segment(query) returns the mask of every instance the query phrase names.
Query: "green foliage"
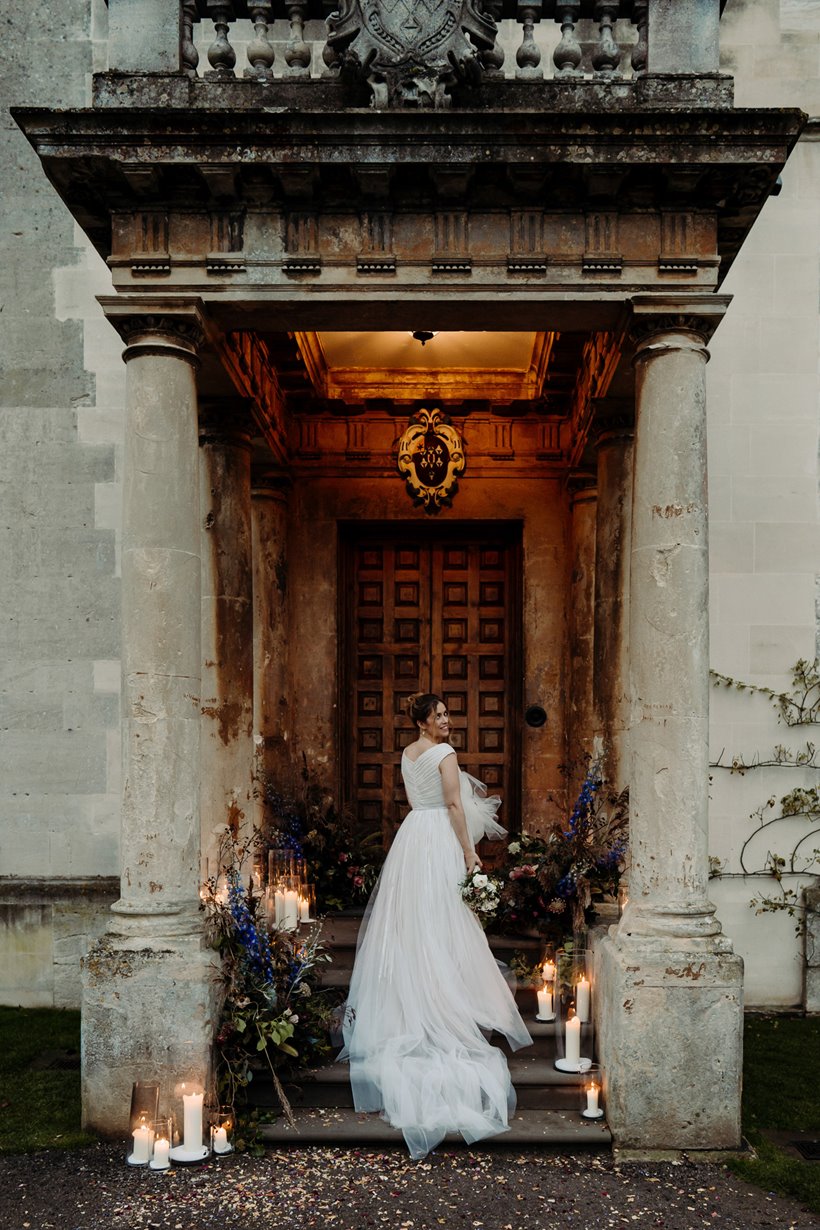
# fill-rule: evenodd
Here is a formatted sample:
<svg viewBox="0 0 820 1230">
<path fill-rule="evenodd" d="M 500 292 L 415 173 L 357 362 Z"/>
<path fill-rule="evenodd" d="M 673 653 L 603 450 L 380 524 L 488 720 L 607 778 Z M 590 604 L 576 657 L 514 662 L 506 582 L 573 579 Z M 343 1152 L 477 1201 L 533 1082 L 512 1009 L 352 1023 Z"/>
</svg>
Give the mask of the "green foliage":
<svg viewBox="0 0 820 1230">
<path fill-rule="evenodd" d="M 317 909 L 321 912 L 364 906 L 374 886 L 384 859 L 384 852 L 380 833 L 360 833 L 348 812 L 338 810 L 333 799 L 303 761 L 301 797 L 294 798 L 270 780 L 263 782 L 267 819 L 263 840 L 268 847 L 304 859 L 316 889 Z"/>
<path fill-rule="evenodd" d="M 820 660 L 816 659 L 811 663 L 804 659 L 799 659 L 792 668 L 792 690 L 778 692 L 765 686 L 750 684 L 712 670 L 710 674 L 714 685 L 764 695 L 772 702 L 778 714 L 778 719 L 791 726 L 820 723 Z"/>
<path fill-rule="evenodd" d="M 566 933 L 583 931 L 595 902 L 616 895 L 626 849 L 628 825 L 628 792 L 615 793 L 607 789 L 595 762 L 589 767 L 585 780 L 568 821 L 564 821 L 543 838 L 524 831 L 507 845 L 507 858 L 497 872 L 507 881 L 503 890 L 497 917 L 499 929 L 514 932 L 532 928 L 558 940 Z"/>
<path fill-rule="evenodd" d="M 50 1060 L 59 1063 L 61 1058 L 70 1061 L 78 1056 L 80 1041 L 80 1014 L 75 1011 L 0 1007 L 0 1154 L 26 1152 L 46 1148 L 75 1148 L 93 1144 L 96 1138 L 81 1129 L 80 1078 L 79 1067 L 64 1068 L 45 1066 Z"/>
<path fill-rule="evenodd" d="M 820 1167 L 815 1163 L 799 1160 L 786 1153 L 762 1134 L 768 1130 L 818 1133 L 820 1129 L 820 1100 L 816 1097 L 820 1083 L 820 1018 L 748 1017 L 746 1021 L 744 1053 L 743 1130 L 756 1152 L 756 1158 L 734 1158 L 727 1164 L 734 1173 L 767 1191 L 774 1190 L 803 1202 L 815 1213 L 820 1214 Z"/>
</svg>

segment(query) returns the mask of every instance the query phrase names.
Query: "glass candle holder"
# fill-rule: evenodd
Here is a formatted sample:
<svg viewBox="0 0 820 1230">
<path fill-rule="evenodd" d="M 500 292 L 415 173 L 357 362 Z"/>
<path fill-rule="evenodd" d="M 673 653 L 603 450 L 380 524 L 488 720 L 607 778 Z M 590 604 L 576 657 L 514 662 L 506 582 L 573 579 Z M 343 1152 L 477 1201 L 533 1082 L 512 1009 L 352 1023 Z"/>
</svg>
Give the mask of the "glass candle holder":
<svg viewBox="0 0 820 1230">
<path fill-rule="evenodd" d="M 591 1120 L 596 1120 L 604 1118 L 603 1097 L 603 1073 L 599 1064 L 593 1063 L 583 1072 L 580 1090 L 580 1112 L 583 1118 Z"/>
<path fill-rule="evenodd" d="M 153 1170 L 166 1170 L 171 1167 L 170 1152 L 173 1145 L 173 1120 L 169 1117 L 158 1117 L 153 1124 L 153 1151 L 149 1166 Z"/>
<path fill-rule="evenodd" d="M 316 916 L 315 897 L 315 886 L 312 884 L 303 884 L 298 898 L 299 916 L 299 920 L 300 924 L 306 924 L 314 921 Z"/>
<path fill-rule="evenodd" d="M 234 1147 L 233 1141 L 235 1118 L 232 1108 L 228 1106 L 221 1106 L 212 1112 L 211 1121 L 211 1149 L 215 1156 L 225 1155 L 232 1152 Z"/>
<path fill-rule="evenodd" d="M 148 1081 L 140 1080 L 133 1083 L 129 1119 L 129 1131 L 133 1132 L 139 1123 L 151 1123 L 158 1117 L 159 1107 L 160 1085 L 158 1081 Z"/>
</svg>

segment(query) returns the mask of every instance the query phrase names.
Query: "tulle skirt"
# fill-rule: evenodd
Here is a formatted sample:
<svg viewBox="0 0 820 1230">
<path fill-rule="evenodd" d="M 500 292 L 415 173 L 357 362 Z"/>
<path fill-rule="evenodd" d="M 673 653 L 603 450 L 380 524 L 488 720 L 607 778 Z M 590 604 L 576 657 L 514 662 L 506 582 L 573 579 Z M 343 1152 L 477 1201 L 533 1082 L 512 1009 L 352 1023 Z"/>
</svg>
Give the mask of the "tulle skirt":
<svg viewBox="0 0 820 1230">
<path fill-rule="evenodd" d="M 411 810 L 396 836 L 367 909 L 360 936 L 345 1018 L 343 1059 L 348 1058 L 355 1109 L 361 1112 L 379 1112 L 392 1125 L 402 1131 L 412 1158 L 424 1157 L 449 1132 L 459 1132 L 469 1144 L 506 1129 L 516 1102 L 504 1054 L 487 1040 L 492 1030 L 505 1035 L 513 1050 L 532 1042 L 478 921 L 460 897 L 459 887 L 465 873 L 463 853 L 444 807 Z"/>
</svg>

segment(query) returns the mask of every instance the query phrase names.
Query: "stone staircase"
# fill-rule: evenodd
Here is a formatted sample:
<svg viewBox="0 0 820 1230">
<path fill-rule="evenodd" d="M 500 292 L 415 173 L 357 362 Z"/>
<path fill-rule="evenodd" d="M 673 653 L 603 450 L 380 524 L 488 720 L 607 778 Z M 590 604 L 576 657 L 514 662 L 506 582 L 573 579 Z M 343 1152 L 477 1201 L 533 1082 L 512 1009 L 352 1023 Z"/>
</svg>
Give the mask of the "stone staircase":
<svg viewBox="0 0 820 1230">
<path fill-rule="evenodd" d="M 609 1148 L 612 1139 L 604 1121 L 587 1121 L 580 1116 L 580 1078 L 555 1070 L 555 1026 L 535 1021 L 535 991 L 521 987 L 516 994 L 518 1006 L 533 1038 L 534 1045 L 511 1055 L 504 1038 L 493 1039 L 506 1054 L 517 1097 L 517 1108 L 509 1132 L 488 1141 L 485 1145 L 508 1146 L 541 1145 L 575 1150 Z M 261 1128 L 260 1137 L 270 1146 L 320 1144 L 379 1146 L 402 1141 L 402 1136 L 377 1115 L 358 1114 L 354 1111 L 347 1064 L 332 1063 L 322 1068 L 304 1072 L 285 1086 L 294 1110 L 295 1130 L 282 1116 Z M 324 940 L 334 959 L 322 978 L 325 985 L 346 988 L 352 969 L 360 918 L 338 914 L 325 920 Z M 490 943 L 496 957 L 508 962 L 516 951 L 532 952 L 533 962 L 539 958 L 541 946 L 538 940 L 493 938 Z M 278 1105 L 271 1085 L 260 1078 L 253 1086 L 255 1104 L 262 1110 Z M 447 1138 L 446 1144 L 464 1143 L 460 1137 Z"/>
</svg>

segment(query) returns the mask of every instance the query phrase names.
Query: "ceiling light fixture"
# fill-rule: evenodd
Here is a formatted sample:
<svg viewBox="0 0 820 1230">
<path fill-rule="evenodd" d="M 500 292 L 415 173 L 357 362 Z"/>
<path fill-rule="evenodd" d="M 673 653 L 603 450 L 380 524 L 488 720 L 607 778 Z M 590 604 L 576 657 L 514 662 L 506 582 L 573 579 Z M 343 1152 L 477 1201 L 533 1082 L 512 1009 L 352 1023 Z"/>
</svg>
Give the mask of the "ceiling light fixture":
<svg viewBox="0 0 820 1230">
<path fill-rule="evenodd" d="M 418 330 L 412 332 L 411 336 L 416 340 L 418 340 L 421 344 L 423 346 L 430 340 L 437 336 L 437 331 L 432 331 Z"/>
</svg>

